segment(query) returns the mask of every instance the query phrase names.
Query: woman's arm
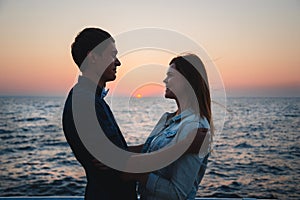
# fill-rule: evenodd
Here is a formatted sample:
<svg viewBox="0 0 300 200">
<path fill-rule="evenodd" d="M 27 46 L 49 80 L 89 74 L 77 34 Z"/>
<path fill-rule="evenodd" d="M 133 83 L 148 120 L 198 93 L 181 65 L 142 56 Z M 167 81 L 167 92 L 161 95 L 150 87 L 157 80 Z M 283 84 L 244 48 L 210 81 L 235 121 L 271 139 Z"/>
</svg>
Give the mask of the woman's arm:
<svg viewBox="0 0 300 200">
<path fill-rule="evenodd" d="M 199 170 L 202 164 L 203 158 L 200 158 L 196 155 L 189 154 L 181 157 L 174 163 L 168 167 L 171 173 L 172 173 L 170 178 L 167 178 L 154 173 L 150 173 L 149 175 L 144 175 L 138 179 L 143 186 L 148 192 L 147 192 L 163 199 L 186 199 L 186 198 L 192 190 L 195 182 L 197 178 Z"/>
<path fill-rule="evenodd" d="M 189 147 L 185 152 L 184 154 L 198 154 L 206 138 L 206 137 L 208 130 L 209 129 L 203 128 L 198 128 L 195 136 L 192 143 L 191 143 Z M 144 144 L 139 144 L 141 145 L 130 146 L 128 147 L 128 151 L 137 153 L 141 153 L 142 147 L 143 149 Z M 188 137 L 193 137 L 192 133 L 190 136 L 190 133 Z M 180 142 L 184 142 L 186 141 L 182 141 Z M 188 141 L 190 140 L 185 140 Z"/>
</svg>

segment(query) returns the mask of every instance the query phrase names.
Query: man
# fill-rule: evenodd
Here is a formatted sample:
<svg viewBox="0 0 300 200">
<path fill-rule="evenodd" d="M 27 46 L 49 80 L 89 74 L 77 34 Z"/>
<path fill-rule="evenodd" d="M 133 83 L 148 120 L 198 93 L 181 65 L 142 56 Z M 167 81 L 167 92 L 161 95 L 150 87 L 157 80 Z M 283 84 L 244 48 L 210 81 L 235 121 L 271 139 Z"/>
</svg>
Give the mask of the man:
<svg viewBox="0 0 300 200">
<path fill-rule="evenodd" d="M 78 82 L 71 90 L 66 101 L 63 113 L 63 130 L 66 138 L 76 158 L 81 164 L 85 170 L 87 179 L 87 184 L 85 192 L 85 199 L 90 200 L 97 200 L 136 199 L 135 182 L 125 182 L 120 178 L 121 172 L 110 168 L 103 168 L 103 165 L 86 149 L 79 136 L 74 113 L 72 109 L 72 103 L 77 96 L 81 96 L 80 103 L 84 106 L 89 99 L 93 99 L 98 123 L 99 123 L 104 133 L 110 140 L 113 144 L 127 151 L 128 147 L 108 105 L 103 98 L 107 95 L 105 89 L 106 82 L 115 80 L 116 76 L 116 70 L 121 64 L 117 57 L 117 51 L 114 40 L 109 33 L 98 28 L 86 28 L 77 35 L 71 49 L 73 59 L 82 73 L 82 76 L 79 76 Z M 77 89 L 75 94 L 75 88 Z M 84 124 L 86 122 L 82 120 Z"/>
</svg>

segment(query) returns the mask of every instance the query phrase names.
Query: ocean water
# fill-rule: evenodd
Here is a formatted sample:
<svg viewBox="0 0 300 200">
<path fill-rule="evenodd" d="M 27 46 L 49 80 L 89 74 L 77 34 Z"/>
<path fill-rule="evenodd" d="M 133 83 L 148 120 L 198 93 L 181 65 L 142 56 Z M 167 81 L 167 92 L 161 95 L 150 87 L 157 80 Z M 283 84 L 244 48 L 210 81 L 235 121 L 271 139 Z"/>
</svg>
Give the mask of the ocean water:
<svg viewBox="0 0 300 200">
<path fill-rule="evenodd" d="M 300 98 L 227 98 L 226 116 L 224 126 L 222 127 L 225 108 L 215 109 L 217 130 L 215 138 L 214 152 L 209 158 L 208 168 L 199 188 L 197 195 L 203 197 L 249 197 L 277 199 L 300 199 L 299 183 L 300 179 Z M 62 131 L 61 118 L 65 97 L 0 97 L 0 196 L 37 196 L 84 195 L 84 187 L 86 183 L 84 171 L 74 157 L 65 139 Z M 174 111 L 176 107 L 174 103 L 160 98 L 144 98 L 140 99 L 108 98 L 109 103 L 125 137 L 129 144 L 139 144 L 144 141 L 163 112 L 168 111 Z"/>
</svg>

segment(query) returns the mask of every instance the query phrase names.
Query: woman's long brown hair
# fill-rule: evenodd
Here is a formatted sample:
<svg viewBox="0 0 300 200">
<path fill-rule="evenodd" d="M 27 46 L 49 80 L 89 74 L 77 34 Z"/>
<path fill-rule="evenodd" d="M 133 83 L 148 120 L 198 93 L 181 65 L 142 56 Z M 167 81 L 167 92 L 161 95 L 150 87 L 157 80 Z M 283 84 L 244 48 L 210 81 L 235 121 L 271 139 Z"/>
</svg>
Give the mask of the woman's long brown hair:
<svg viewBox="0 0 300 200">
<path fill-rule="evenodd" d="M 182 74 L 192 87 L 194 91 L 197 98 L 199 108 L 200 116 L 206 118 L 211 126 L 212 128 L 212 123 L 211 100 L 209 87 L 207 74 L 206 70 L 201 60 L 197 55 L 193 54 L 187 54 L 185 55 L 179 56 L 174 58 L 170 61 L 170 65 L 175 63 L 175 66 L 176 70 Z"/>
</svg>

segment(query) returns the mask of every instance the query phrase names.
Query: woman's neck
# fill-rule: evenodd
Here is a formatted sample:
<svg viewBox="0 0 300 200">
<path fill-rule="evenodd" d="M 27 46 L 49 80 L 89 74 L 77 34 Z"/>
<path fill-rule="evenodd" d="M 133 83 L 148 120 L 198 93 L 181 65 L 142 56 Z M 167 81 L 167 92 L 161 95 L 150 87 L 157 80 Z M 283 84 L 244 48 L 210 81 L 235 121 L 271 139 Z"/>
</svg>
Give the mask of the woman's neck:
<svg viewBox="0 0 300 200">
<path fill-rule="evenodd" d="M 189 104 L 187 100 L 183 100 L 177 101 L 179 100 L 175 99 L 176 100 L 177 108 L 176 115 L 178 115 L 183 111 L 189 108 L 190 108 L 190 102 Z"/>
</svg>

